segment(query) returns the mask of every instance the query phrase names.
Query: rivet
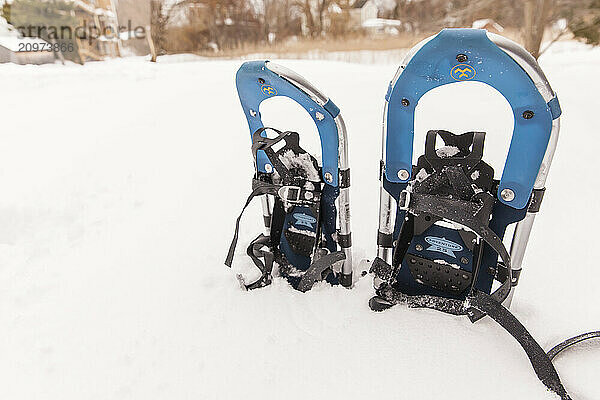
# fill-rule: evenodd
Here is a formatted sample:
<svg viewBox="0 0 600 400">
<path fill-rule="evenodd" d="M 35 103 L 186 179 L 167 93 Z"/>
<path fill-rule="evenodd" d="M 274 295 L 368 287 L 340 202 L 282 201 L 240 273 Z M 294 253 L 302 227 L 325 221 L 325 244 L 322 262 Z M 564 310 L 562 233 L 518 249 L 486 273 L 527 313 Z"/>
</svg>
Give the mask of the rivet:
<svg viewBox="0 0 600 400">
<path fill-rule="evenodd" d="M 423 250 L 423 246 L 419 244 L 418 243 L 415 247 L 415 248 L 417 251 L 421 251 Z"/>
<path fill-rule="evenodd" d="M 256 117 L 257 116 L 257 112 L 251 109 L 250 108 L 249 112 L 252 117 Z"/>
<path fill-rule="evenodd" d="M 401 102 L 402 105 L 406 107 L 410 105 L 410 101 L 408 99 L 404 98 L 403 98 Z"/>
<path fill-rule="evenodd" d="M 321 113 L 317 111 L 315 115 L 317 120 L 320 121 L 324 120 L 325 116 Z"/>
<path fill-rule="evenodd" d="M 327 183 L 332 183 L 333 181 L 333 177 L 331 173 L 327 172 L 326 174 L 325 172 L 325 179 Z"/>
<path fill-rule="evenodd" d="M 273 170 L 273 168 L 271 164 L 265 164 L 265 170 L 267 173 L 271 173 Z"/>
<path fill-rule="evenodd" d="M 469 59 L 468 58 L 465 54 L 458 54 L 456 57 L 457 61 L 461 63 L 465 62 Z"/>
<path fill-rule="evenodd" d="M 398 176 L 400 180 L 405 181 L 409 179 L 410 175 L 408 171 L 404 169 L 402 169 L 398 171 L 397 176 Z"/>
<path fill-rule="evenodd" d="M 515 198 L 515 194 L 513 190 L 507 188 L 503 190 L 502 189 L 501 195 L 502 199 L 509 202 L 513 201 Z"/>
<path fill-rule="evenodd" d="M 463 257 L 462 256 L 461 261 L 463 264 L 467 264 L 469 263 L 469 259 L 465 257 Z"/>
<path fill-rule="evenodd" d="M 535 114 L 534 113 L 534 112 L 530 110 L 525 110 L 522 115 L 524 119 L 526 119 L 528 120 L 533 118 Z"/>
</svg>

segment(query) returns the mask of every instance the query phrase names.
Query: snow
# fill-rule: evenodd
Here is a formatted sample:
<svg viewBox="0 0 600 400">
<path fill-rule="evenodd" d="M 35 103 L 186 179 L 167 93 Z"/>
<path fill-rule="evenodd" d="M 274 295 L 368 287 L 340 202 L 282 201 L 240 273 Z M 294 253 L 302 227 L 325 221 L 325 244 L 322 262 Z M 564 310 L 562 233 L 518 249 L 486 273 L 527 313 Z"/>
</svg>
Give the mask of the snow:
<svg viewBox="0 0 600 400">
<path fill-rule="evenodd" d="M 448 158 L 452 157 L 456 155 L 460 152 L 459 148 L 455 146 L 444 146 L 436 150 L 436 153 L 438 157 L 443 158 Z"/>
<path fill-rule="evenodd" d="M 291 232 L 301 234 L 303 235 L 312 237 L 316 237 L 316 232 L 307 230 L 304 230 L 298 229 L 293 226 L 289 226 L 288 229 Z"/>
<path fill-rule="evenodd" d="M 361 279 L 352 290 L 320 284 L 307 294 L 295 292 L 280 278 L 263 290 L 242 292 L 235 273 L 249 277 L 257 271 L 242 249 L 237 252 L 233 272 L 223 265 L 237 216 L 251 188 L 252 164 L 249 132 L 235 92 L 234 75 L 241 62 L 168 57 L 153 65 L 140 57 L 98 63 L 36 66 L 0 65 L 0 78 L 4 92 L 0 105 L 4 115 L 0 153 L 0 327 L 0 397 L 6 399 L 280 399 L 345 399 L 398 398 L 439 399 L 553 399 L 536 377 L 518 344 L 489 319 L 471 325 L 468 319 L 399 306 L 377 315 L 366 305 L 373 292 L 370 276 Z M 593 225 L 600 223 L 597 185 L 598 114 L 594 95 L 600 91 L 600 81 L 595 79 L 600 50 L 577 44 L 559 44 L 542 57 L 542 65 L 560 96 L 564 112 L 563 133 L 552 169 L 542 210 L 537 218 L 512 310 L 547 350 L 564 338 L 599 328 L 597 238 Z M 358 278 L 376 252 L 380 127 L 384 94 L 398 65 L 278 60 L 311 80 L 338 104 L 348 125 L 355 266 Z M 597 381 L 600 347 L 583 347 L 560 356 L 555 363 L 574 399 L 600 399 Z M 472 105 L 419 123 L 416 135 L 451 125 L 462 132 L 485 130 L 490 137 L 505 137 L 477 86 L 471 87 Z M 260 232 L 262 221 L 260 201 L 254 202 L 243 217 L 240 233 L 240 249 Z M 432 112 L 456 103 L 457 93 L 448 90 L 431 100 Z M 278 127 L 304 132 L 282 111 Z M 485 148 L 501 158 L 505 153 L 494 145 Z M 487 117 L 464 118 L 476 110 Z"/>
<path fill-rule="evenodd" d="M 289 170 L 296 168 L 304 172 L 306 179 L 307 179 L 313 182 L 320 182 L 320 176 L 318 171 L 314 166 L 311 156 L 307 153 L 302 153 L 296 156 L 292 150 L 288 150 L 279 156 L 279 158 L 283 165 Z"/>
</svg>

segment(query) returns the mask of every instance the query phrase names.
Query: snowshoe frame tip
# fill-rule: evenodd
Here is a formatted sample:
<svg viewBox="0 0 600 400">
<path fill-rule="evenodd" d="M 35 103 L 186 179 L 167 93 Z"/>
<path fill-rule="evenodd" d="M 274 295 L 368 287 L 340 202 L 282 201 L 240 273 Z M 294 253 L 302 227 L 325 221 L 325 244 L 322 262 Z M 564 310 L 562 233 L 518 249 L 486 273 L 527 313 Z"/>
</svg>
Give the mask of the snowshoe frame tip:
<svg viewBox="0 0 600 400">
<path fill-rule="evenodd" d="M 322 165 L 320 173 L 327 192 L 336 198 L 330 202 L 338 219 L 336 228 L 335 216 L 330 223 L 336 231 L 335 241 L 345 256 L 338 281 L 345 287 L 352 286 L 352 261 L 349 187 L 350 183 L 350 172 L 348 163 L 347 136 L 346 126 L 339 109 L 332 101 L 303 77 L 289 69 L 268 61 L 253 61 L 244 63 L 237 72 L 236 83 L 241 104 L 255 145 L 257 141 L 256 133 L 260 131 L 260 136 L 266 137 L 259 107 L 263 101 L 278 96 L 288 97 L 303 107 L 313 120 L 318 130 L 322 153 Z M 267 176 L 274 172 L 274 164 L 263 149 L 258 149 L 255 158 L 257 175 Z M 265 236 L 271 236 L 271 220 L 273 216 L 273 201 L 276 196 L 264 193 L 261 197 L 265 227 Z M 339 257 L 330 255 L 332 259 L 339 261 Z M 289 133 L 280 134 L 280 139 Z"/>
</svg>

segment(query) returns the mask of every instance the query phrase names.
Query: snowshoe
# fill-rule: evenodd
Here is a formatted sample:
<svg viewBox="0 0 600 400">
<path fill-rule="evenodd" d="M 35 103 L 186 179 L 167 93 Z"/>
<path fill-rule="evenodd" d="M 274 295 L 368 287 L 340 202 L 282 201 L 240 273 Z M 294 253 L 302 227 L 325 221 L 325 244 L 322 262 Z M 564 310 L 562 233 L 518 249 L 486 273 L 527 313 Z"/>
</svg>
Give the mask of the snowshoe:
<svg viewBox="0 0 600 400">
<path fill-rule="evenodd" d="M 569 398 L 549 357 L 508 309 L 521 274 L 523 258 L 533 224 L 544 196 L 546 180 L 558 140 L 561 111 L 558 100 L 536 60 L 518 44 L 483 30 L 467 29 L 447 29 L 422 42 L 410 51 L 390 85 L 386 97 L 381 175 L 378 253 L 371 270 L 375 277 L 376 296 L 369 302 L 373 311 L 382 311 L 398 303 L 435 309 L 455 315 L 466 315 L 474 322 L 488 314 L 516 339 L 526 352 L 540 380 L 563 399 Z M 424 154 L 412 165 L 415 108 L 423 94 L 437 87 L 461 81 L 476 81 L 488 84 L 502 93 L 511 105 L 515 119 L 513 135 L 501 180 L 494 180 L 494 168 L 483 160 L 485 132 L 452 133 L 442 130 L 427 132 Z M 503 243 L 507 228 L 516 223 L 509 252 Z M 439 136 L 446 146 L 435 148 Z"/>
<path fill-rule="evenodd" d="M 257 196 L 261 196 L 264 221 L 264 232 L 251 242 L 246 252 L 261 272 L 261 279 L 248 285 L 242 280 L 245 289 L 255 289 L 269 285 L 272 281 L 274 263 L 278 266 L 279 275 L 283 277 L 296 289 L 303 292 L 310 290 L 316 282 L 325 280 L 333 285 L 340 284 L 349 288 L 352 284 L 352 266 L 349 197 L 350 178 L 347 157 L 347 144 L 345 123 L 336 105 L 302 77 L 290 70 L 267 61 L 245 62 L 238 71 L 236 79 L 239 97 L 252 135 L 252 149 L 255 165 L 255 172 L 252 185 L 253 190 L 244 208 Z M 300 147 L 300 135 L 295 132 L 265 128 L 261 120 L 260 103 L 275 96 L 286 96 L 300 104 L 309 114 L 317 126 L 321 142 L 322 154 L 322 165 L 318 164 L 317 159 Z M 235 233 L 225 264 L 231 267 L 238 236 L 241 213 L 237 220 Z"/>
</svg>

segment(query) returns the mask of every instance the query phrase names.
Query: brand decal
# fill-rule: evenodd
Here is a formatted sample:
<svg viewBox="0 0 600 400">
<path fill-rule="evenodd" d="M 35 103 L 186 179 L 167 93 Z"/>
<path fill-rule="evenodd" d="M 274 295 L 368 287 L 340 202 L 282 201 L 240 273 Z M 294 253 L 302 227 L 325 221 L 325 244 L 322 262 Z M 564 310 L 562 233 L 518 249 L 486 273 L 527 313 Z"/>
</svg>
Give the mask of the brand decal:
<svg viewBox="0 0 600 400">
<path fill-rule="evenodd" d="M 476 75 L 476 70 L 469 65 L 465 64 L 460 64 L 452 67 L 451 74 L 452 78 L 458 81 L 464 81 L 473 79 Z"/>
<path fill-rule="evenodd" d="M 293 214 L 293 216 L 296 220 L 296 221 L 295 225 L 309 227 L 307 228 L 314 229 L 312 224 L 316 223 L 317 222 L 315 218 L 309 215 L 298 213 Z"/>
<path fill-rule="evenodd" d="M 271 86 L 269 85 L 263 85 L 261 88 L 261 92 L 267 96 L 273 96 L 277 95 L 277 90 Z"/>
<path fill-rule="evenodd" d="M 454 252 L 463 250 L 462 246 L 445 238 L 441 238 L 430 236 L 425 238 L 425 240 L 430 246 L 426 250 L 435 252 L 439 252 L 450 256 L 456 258 Z"/>
</svg>

